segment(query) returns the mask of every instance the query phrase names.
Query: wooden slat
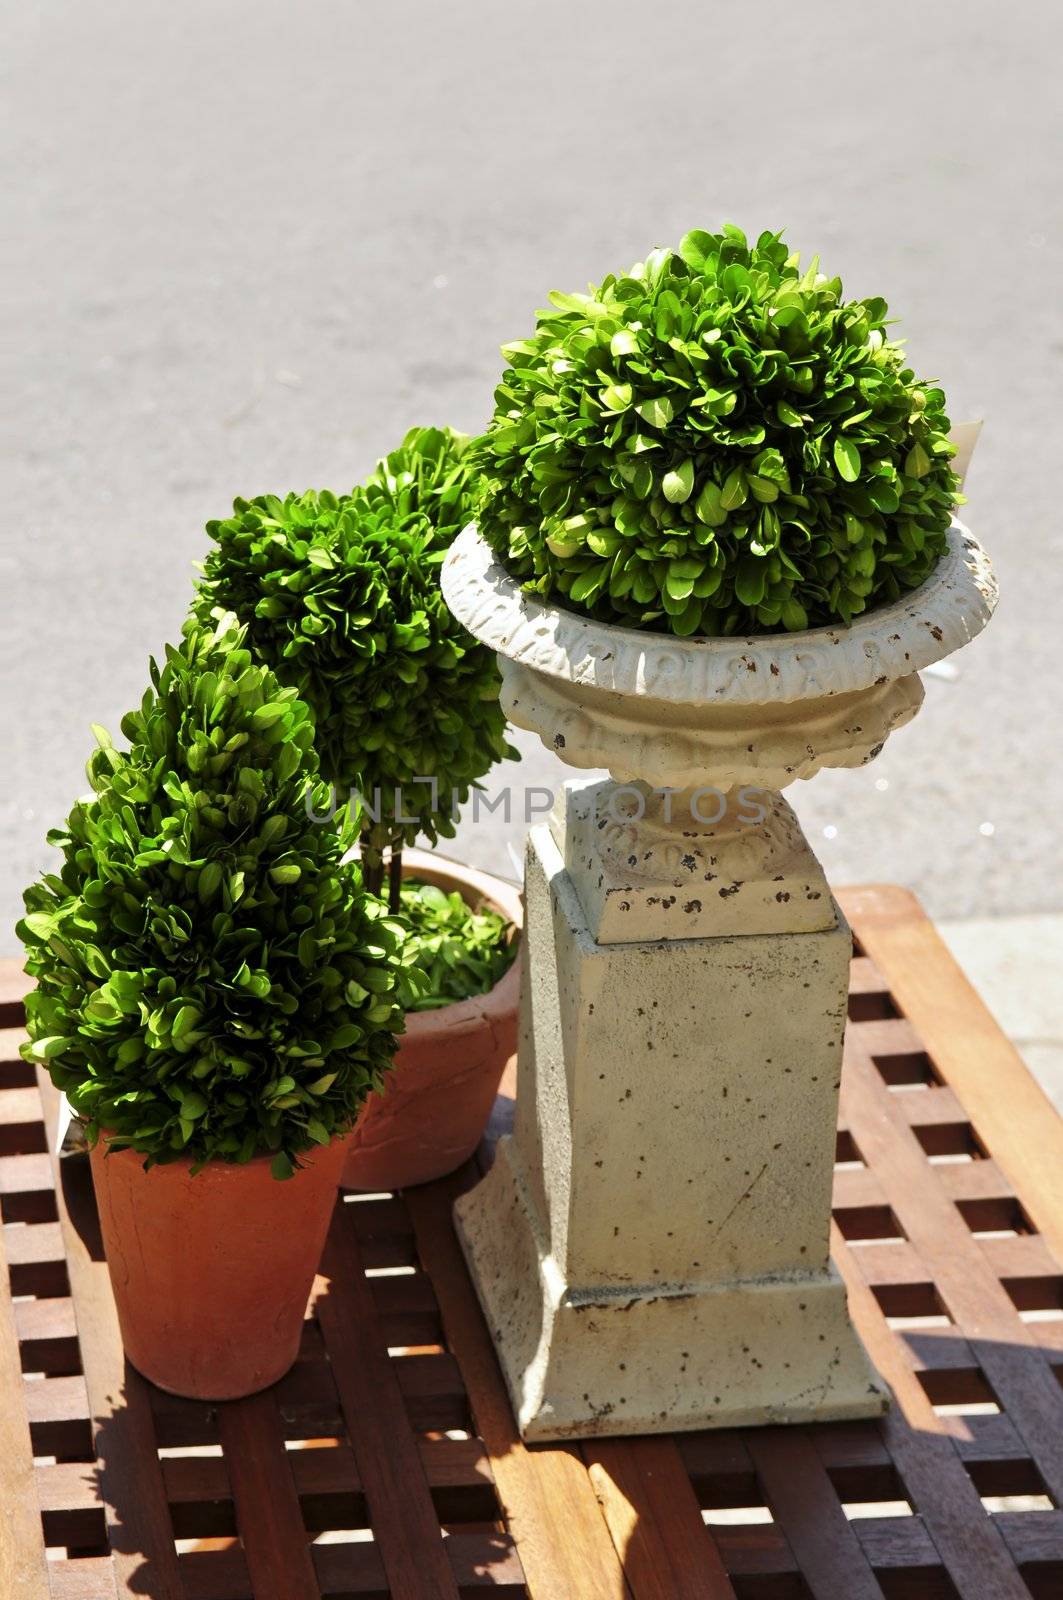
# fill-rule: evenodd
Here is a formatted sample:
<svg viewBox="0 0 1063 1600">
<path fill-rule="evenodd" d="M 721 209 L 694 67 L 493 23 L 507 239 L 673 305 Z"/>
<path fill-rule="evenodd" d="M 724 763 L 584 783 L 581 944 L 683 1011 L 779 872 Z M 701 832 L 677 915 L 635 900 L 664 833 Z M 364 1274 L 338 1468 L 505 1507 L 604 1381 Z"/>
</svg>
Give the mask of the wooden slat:
<svg viewBox="0 0 1063 1600">
<path fill-rule="evenodd" d="M 833 1178 L 832 1205 L 834 1209 L 849 1209 L 868 1208 L 885 1205 L 885 1194 L 876 1174 L 866 1167 L 853 1170 L 836 1171 Z"/>
<path fill-rule="evenodd" d="M 23 1195 L 50 1193 L 54 1187 L 52 1168 L 48 1153 L 38 1153 L 13 1155 L 0 1158 L 0 1196 Z"/>
<path fill-rule="evenodd" d="M 913 895 L 897 887 L 876 886 L 841 891 L 838 898 L 867 955 L 888 974 L 892 994 L 944 1079 L 954 1089 L 989 1150 L 1023 1198 L 1038 1229 L 1059 1259 L 1063 1259 L 1063 1121 L 957 964 Z"/>
<path fill-rule="evenodd" d="M 941 1572 L 940 1557 L 927 1528 L 920 1516 L 906 1517 L 859 1518 L 854 1522 L 853 1531 L 867 1560 L 885 1577 L 888 1572 L 893 1579 L 891 1590 L 896 1593 L 896 1579 L 907 1580 L 910 1586 L 904 1592 L 922 1600 L 928 1593 L 941 1593 L 938 1583 Z M 978 1597 L 986 1591 L 976 1590 L 972 1593 Z"/>
<path fill-rule="evenodd" d="M 2 1231 L 9 1266 L 17 1267 L 65 1261 L 62 1234 L 59 1223 L 44 1222 L 31 1225 L 5 1224 Z"/>
<path fill-rule="evenodd" d="M 815 1600 L 836 1600 L 839 1576 L 845 1574 L 846 1600 L 883 1600 L 883 1592 L 844 1513 L 821 1460 L 807 1434 L 799 1429 L 766 1428 L 750 1430 L 748 1444 L 765 1500 L 794 1553 L 803 1576 Z"/>
<path fill-rule="evenodd" d="M 116 1590 L 120 1600 L 142 1592 L 145 1567 L 151 1572 L 152 1600 L 186 1600 L 173 1539 L 173 1530 L 158 1463 L 157 1446 L 146 1382 L 125 1360 L 106 1264 L 100 1244 L 87 1162 L 55 1164 L 56 1199 L 78 1329 L 84 1379 L 99 1470 L 100 1495 L 105 1508 Z M 55 1090 L 42 1072 L 39 1081 L 46 1123 L 55 1128 Z"/>
<path fill-rule="evenodd" d="M 849 989 L 850 997 L 854 995 L 878 994 L 889 995 L 889 982 L 871 959 L 865 956 L 859 956 L 852 959 L 850 966 L 850 974 Z"/>
<path fill-rule="evenodd" d="M 1036 1512 L 1003 1512 L 997 1518 L 1003 1535 L 1016 1560 L 1021 1563 L 1053 1563 L 1063 1568 L 1063 1511 L 1057 1510 Z"/>
<path fill-rule="evenodd" d="M 705 1523 L 674 1440 L 662 1437 L 639 1439 L 604 1439 L 588 1441 L 580 1447 L 634 1600 L 734 1600 L 734 1590 L 717 1548 Z"/>
<path fill-rule="evenodd" d="M 979 1161 L 939 1167 L 936 1174 L 937 1181 L 950 1198 L 957 1202 L 962 1200 L 1015 1198 L 1015 1190 L 995 1162 L 988 1158 Z"/>
<path fill-rule="evenodd" d="M 8 1129 L 40 1125 L 41 1120 L 41 1106 L 36 1087 L 31 1085 L 21 1087 L 5 1088 L 0 1095 L 0 1129 Z"/>
<path fill-rule="evenodd" d="M 20 1343 L 77 1337 L 77 1327 L 72 1300 L 64 1296 L 16 1302 L 12 1309 Z"/>
<path fill-rule="evenodd" d="M 325 1336 L 350 1439 L 372 1515 L 373 1530 L 393 1600 L 458 1600 L 458 1587 L 448 1559 L 420 1457 L 406 1418 L 400 1387 L 379 1326 L 353 1223 L 346 1217 L 352 1207 L 341 1201 L 336 1207 L 321 1268 L 329 1288 L 317 1298 L 317 1314 Z"/>
<path fill-rule="evenodd" d="M 468 1491 L 493 1494 L 492 1480 L 481 1440 L 451 1440 L 419 1440 L 419 1450 L 427 1481 L 433 1492 Z M 346 1443 L 284 1451 L 298 1497 L 349 1495 L 361 1492 L 363 1486 L 354 1453 Z M 225 1459 L 215 1456 L 172 1456 L 161 1462 L 169 1501 L 173 1504 L 230 1497 L 232 1493 Z M 37 1473 L 49 1474 L 59 1469 L 41 1467 Z"/>
<path fill-rule="evenodd" d="M 317 1579 L 278 1414 L 275 1393 L 268 1391 L 218 1406 L 218 1424 L 244 1553 L 256 1600 L 320 1600 Z"/>
<path fill-rule="evenodd" d="M 892 1336 L 871 1290 L 865 1285 L 849 1249 L 835 1224 L 831 1228 L 831 1254 L 846 1283 L 850 1312 L 872 1360 L 892 1391 L 894 1404 L 877 1426 L 915 1508 L 921 1515 L 960 1596 L 992 1595 L 995 1600 L 1029 1600 L 1028 1591 L 994 1522 L 984 1515 L 981 1500 L 951 1439 L 907 1360 L 904 1345 Z"/>
<path fill-rule="evenodd" d="M 7 1525 L 0 1541 L 0 1594 L 19 1600 L 48 1600 L 49 1590 L 42 1523 L 37 1499 L 29 1421 L 17 1398 L 23 1390 L 19 1344 L 13 1313 L 8 1265 L 4 1243 L 0 1237 L 0 1502 Z"/>
<path fill-rule="evenodd" d="M 116 1593 L 113 1562 L 111 1556 L 82 1558 L 49 1563 L 49 1573 L 51 1600 L 112 1600 Z"/>
<path fill-rule="evenodd" d="M 23 970 L 22 962 L 15 958 L 5 957 L 0 959 L 0 1029 L 19 1025 L 24 1021 L 24 997 L 32 983 Z"/>
<path fill-rule="evenodd" d="M 968 1338 L 997 1396 L 1028 1445 L 1050 1492 L 1063 1499 L 1063 1392 L 1048 1363 L 952 1202 L 942 1191 L 894 1095 L 885 1086 L 865 1050 L 859 1025 L 847 1031 L 841 1094 L 850 1125 L 868 1163 L 875 1167 L 908 1239 L 926 1267 L 960 1332 Z"/>
<path fill-rule="evenodd" d="M 90 1421 L 90 1407 L 84 1377 L 78 1376 L 39 1378 L 22 1383 L 22 1403 L 31 1426 L 58 1421 Z"/>
<path fill-rule="evenodd" d="M 887 1060 L 891 1057 L 921 1056 L 927 1052 L 922 1036 L 905 1016 L 888 1019 L 858 1024 L 868 1052 L 876 1058 Z"/>
<path fill-rule="evenodd" d="M 405 1195 L 416 1233 L 420 1261 L 431 1279 L 441 1309 L 448 1345 L 460 1363 L 478 1433 L 485 1445 L 501 1506 L 517 1543 L 531 1600 L 626 1600 L 631 1594 L 583 1461 L 576 1446 L 524 1445 L 520 1438 L 491 1341 L 466 1272 L 450 1216 L 453 1203 L 476 1176 L 468 1169 L 427 1189 L 412 1189 Z"/>
</svg>

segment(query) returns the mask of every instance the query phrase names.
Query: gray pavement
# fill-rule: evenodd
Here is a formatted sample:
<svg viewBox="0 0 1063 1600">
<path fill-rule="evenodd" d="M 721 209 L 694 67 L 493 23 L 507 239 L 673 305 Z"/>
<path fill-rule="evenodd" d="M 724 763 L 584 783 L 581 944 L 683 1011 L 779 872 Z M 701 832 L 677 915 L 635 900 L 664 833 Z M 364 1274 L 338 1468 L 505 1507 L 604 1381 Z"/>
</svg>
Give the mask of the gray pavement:
<svg viewBox="0 0 1063 1600">
<path fill-rule="evenodd" d="M 954 419 L 988 419 L 970 477 L 968 518 L 997 561 L 1004 595 L 997 620 L 947 677 L 930 678 L 925 711 L 866 772 L 824 775 L 790 793 L 830 873 L 839 880 L 893 879 L 913 886 L 936 916 L 986 918 L 1063 909 L 1057 833 L 1063 766 L 1058 680 L 1063 546 L 1057 507 L 1063 323 L 1058 86 L 1063 10 L 1046 4 L 955 3 L 707 5 L 460 0 L 454 5 L 338 0 L 110 0 L 7 3 L 4 59 L 8 212 L 5 513 L 0 522 L 5 751 L 0 951 L 12 950 L 20 890 L 49 858 L 43 836 L 82 788 L 90 719 L 113 727 L 143 689 L 148 654 L 179 629 L 206 518 L 223 513 L 234 494 L 351 483 L 416 420 L 477 429 L 486 417 L 503 339 L 519 336 L 550 287 L 577 287 L 698 225 L 785 226 L 792 243 L 842 275 L 851 293 L 883 293 L 903 323 L 914 365 L 946 386 Z M 463 828 L 468 856 L 503 866 L 520 820 Z M 560 769 L 526 740 L 528 782 Z"/>
</svg>

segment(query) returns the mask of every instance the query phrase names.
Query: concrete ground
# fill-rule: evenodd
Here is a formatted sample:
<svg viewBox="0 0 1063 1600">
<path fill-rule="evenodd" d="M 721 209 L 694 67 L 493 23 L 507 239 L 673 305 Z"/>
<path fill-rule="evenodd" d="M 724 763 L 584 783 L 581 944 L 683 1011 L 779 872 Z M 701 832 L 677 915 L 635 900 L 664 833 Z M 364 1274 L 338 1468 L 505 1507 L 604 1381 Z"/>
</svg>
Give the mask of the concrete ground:
<svg viewBox="0 0 1063 1600">
<path fill-rule="evenodd" d="M 4 158 L 9 199 L 6 495 L 0 549 L 5 747 L 0 951 L 12 950 L 20 889 L 49 860 L 43 837 L 81 788 L 90 719 L 112 726 L 142 692 L 148 654 L 178 632 L 206 518 L 223 513 L 235 493 L 351 483 L 416 420 L 482 426 L 504 339 L 519 336 L 551 287 L 578 287 L 699 225 L 784 226 L 792 243 L 842 275 L 851 293 L 884 293 L 902 323 L 916 370 L 943 381 L 955 420 L 986 416 L 965 513 L 999 566 L 1003 602 L 987 634 L 929 683 L 926 709 L 867 772 L 824 775 L 793 796 L 813 842 L 835 880 L 893 879 L 914 886 L 936 917 L 976 920 L 969 937 L 993 950 L 995 919 L 1063 910 L 1056 816 L 1063 780 L 1057 665 L 1063 548 L 1053 456 L 1061 415 L 1063 221 L 1058 198 L 1060 8 L 970 0 L 855 8 L 834 0 L 738 7 L 468 0 L 455 4 L 272 0 L 53 1 L 6 8 Z M 504 863 L 521 824 L 465 826 L 467 854 L 485 864 Z M 551 762 L 534 751 L 519 778 L 538 783 Z M 1024 960 L 1009 975 L 1004 996 L 1030 984 Z"/>
</svg>

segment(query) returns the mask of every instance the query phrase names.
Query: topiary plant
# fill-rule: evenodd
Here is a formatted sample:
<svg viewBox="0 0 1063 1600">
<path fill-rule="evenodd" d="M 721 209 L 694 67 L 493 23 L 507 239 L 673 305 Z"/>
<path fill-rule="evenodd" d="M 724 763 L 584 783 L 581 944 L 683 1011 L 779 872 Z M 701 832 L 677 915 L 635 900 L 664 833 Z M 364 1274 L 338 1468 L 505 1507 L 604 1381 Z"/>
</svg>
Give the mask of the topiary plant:
<svg viewBox="0 0 1063 1600">
<path fill-rule="evenodd" d="M 419 512 L 426 516 L 434 531 L 435 542 L 445 550 L 472 518 L 475 481 L 469 450 L 472 442 L 468 436 L 448 428 L 414 427 L 408 431 L 399 447 L 379 461 L 362 486 L 366 497 L 375 508 L 386 507 L 395 518 L 402 518 Z"/>
<path fill-rule="evenodd" d="M 517 943 L 505 918 L 486 905 L 474 910 L 457 891 L 446 892 L 433 884 L 407 880 L 402 884 L 400 905 L 401 919 L 406 932 L 405 959 L 418 970 L 418 990 L 408 996 L 407 1010 L 430 1011 L 475 995 L 486 994 L 499 982 L 516 957 Z"/>
<path fill-rule="evenodd" d="M 117 750 L 102 728 L 87 770 L 95 795 L 75 805 L 65 827 L 48 835 L 64 857 L 62 869 L 28 890 L 20 932 L 37 985 L 28 998 L 28 1060 L 43 1062 L 95 1140 L 105 1129 L 111 1147 L 133 1147 L 152 1165 L 191 1155 L 196 1169 L 209 1161 L 242 1162 L 272 1152 L 274 1176 L 289 1177 L 301 1154 L 347 1130 L 391 1061 L 401 1017 L 398 990 L 402 933 L 365 894 L 358 866 L 341 859 L 356 835 L 345 809 L 330 827 L 309 820 L 306 799 L 325 805 L 308 707 L 255 662 L 231 616 L 213 631 L 193 625 L 152 674 L 140 707 L 121 722 L 129 748 Z"/>
<path fill-rule="evenodd" d="M 323 777 L 344 793 L 355 787 L 364 797 L 361 843 L 368 887 L 380 891 L 385 850 L 392 851 L 392 906 L 397 908 L 402 846 L 424 833 L 431 842 L 454 833 L 453 813 L 493 762 L 508 755 L 495 657 L 456 621 L 442 600 L 438 573 L 453 537 L 471 518 L 471 476 L 466 438 L 448 430 L 414 429 L 359 489 L 340 497 L 326 491 L 236 501 L 232 518 L 207 524 L 217 547 L 207 556 L 193 611 L 201 620 L 230 609 L 247 625 L 250 647 L 312 707 Z"/>
<path fill-rule="evenodd" d="M 552 294 L 530 337 L 502 347 L 509 364 L 496 391 L 494 419 L 474 450 L 483 485 L 478 521 L 484 537 L 529 590 L 603 621 L 685 635 L 758 632 L 842 623 L 921 584 L 942 555 L 957 494 L 942 391 L 919 382 L 906 364 L 901 344 L 886 337 L 886 303 L 880 299 L 844 301 L 841 281 L 801 267 L 777 234 L 763 233 L 752 247 L 738 228 L 727 224 L 721 234 L 690 232 L 676 250 L 658 250 L 623 276 L 609 276 L 586 294 Z"/>
</svg>

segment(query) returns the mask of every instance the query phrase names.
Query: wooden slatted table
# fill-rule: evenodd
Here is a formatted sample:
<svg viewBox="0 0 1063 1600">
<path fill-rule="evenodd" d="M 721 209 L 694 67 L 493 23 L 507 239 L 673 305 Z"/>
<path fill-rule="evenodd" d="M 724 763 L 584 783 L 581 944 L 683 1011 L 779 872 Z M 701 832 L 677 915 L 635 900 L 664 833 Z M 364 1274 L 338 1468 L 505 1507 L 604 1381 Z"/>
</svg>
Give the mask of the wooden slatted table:
<svg viewBox="0 0 1063 1600">
<path fill-rule="evenodd" d="M 211 1406 L 162 1395 L 123 1363 L 85 1162 L 54 1163 L 45 1139 L 47 1086 L 19 1058 L 22 975 L 9 963 L 0 991 L 0 1502 L 0 1600 L 455 1600 L 494 1593 L 505 1600 L 880 1600 L 1061 1598 L 1063 1590 L 1063 1125 L 907 893 L 873 887 L 842 897 L 856 936 L 834 1201 L 834 1248 L 861 1332 L 896 1401 L 882 1422 L 720 1432 L 527 1448 L 518 1439 L 497 1366 L 450 1224 L 450 1203 L 477 1171 L 395 1197 L 346 1197 L 337 1206 L 297 1365 L 277 1388 L 242 1402 Z"/>
</svg>

